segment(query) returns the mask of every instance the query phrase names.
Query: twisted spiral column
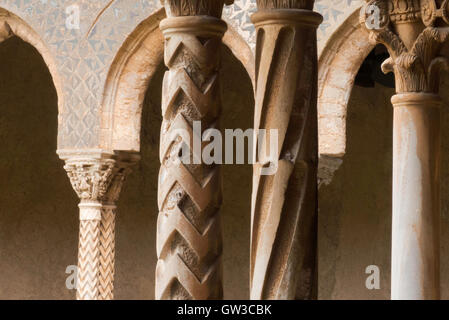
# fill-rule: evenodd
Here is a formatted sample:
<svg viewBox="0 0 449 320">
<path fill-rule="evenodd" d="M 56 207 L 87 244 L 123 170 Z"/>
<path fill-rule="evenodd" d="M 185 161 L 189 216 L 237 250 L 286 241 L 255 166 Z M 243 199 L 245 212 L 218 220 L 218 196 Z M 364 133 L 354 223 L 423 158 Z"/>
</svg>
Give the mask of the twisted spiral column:
<svg viewBox="0 0 449 320">
<path fill-rule="evenodd" d="M 258 0 L 258 11 L 252 16 L 257 32 L 256 65 L 256 93 L 255 128 L 267 130 L 267 136 L 258 140 L 259 150 L 271 150 L 274 146 L 269 146 L 271 130 L 277 130 L 279 146 L 274 158 L 260 153 L 254 167 L 252 205 L 251 268 L 251 299 L 310 299 L 316 297 L 317 198 L 317 161 L 318 155 L 317 138 L 317 50 L 316 29 L 323 19 L 320 15 L 312 11 L 314 0 L 277 1 L 273 0 Z M 273 174 L 264 174 L 264 169 L 275 167 L 277 162 L 277 168 Z"/>
<path fill-rule="evenodd" d="M 157 247 L 158 261 L 156 271 L 156 299 L 222 299 L 222 238 L 220 216 L 220 210 L 222 198 L 220 166 L 214 164 L 208 165 L 201 163 L 201 151 L 193 147 L 194 121 L 200 123 L 203 131 L 212 128 L 219 128 L 219 117 L 221 106 L 218 80 L 221 40 L 227 26 L 220 18 L 224 1 L 167 1 L 165 5 L 169 17 L 161 22 L 160 27 L 166 39 L 165 50 L 165 62 L 169 70 L 164 76 L 162 105 L 163 121 L 161 132 L 160 157 L 161 164 L 158 197 L 159 213 L 157 229 Z M 193 155 L 189 164 L 179 161 L 180 149 L 187 145 Z"/>
</svg>

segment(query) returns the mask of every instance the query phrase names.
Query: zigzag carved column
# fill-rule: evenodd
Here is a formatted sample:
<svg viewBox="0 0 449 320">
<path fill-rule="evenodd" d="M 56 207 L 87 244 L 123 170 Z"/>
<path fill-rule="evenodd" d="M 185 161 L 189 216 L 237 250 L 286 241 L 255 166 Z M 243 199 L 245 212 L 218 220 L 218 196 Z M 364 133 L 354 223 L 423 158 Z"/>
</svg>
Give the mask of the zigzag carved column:
<svg viewBox="0 0 449 320">
<path fill-rule="evenodd" d="M 449 39 L 449 0 L 377 0 L 367 2 L 361 13 L 361 21 L 370 33 L 370 40 L 374 43 L 383 43 L 387 48 L 391 56 L 382 65 L 383 72 L 395 72 L 397 94 L 391 99 L 394 108 L 393 159 L 393 205 L 391 295 L 393 299 L 440 299 L 439 270 L 439 258 L 440 172 L 440 114 L 441 100 L 438 94 L 439 88 L 439 73 L 441 69 L 448 69 L 449 59 L 439 56 L 443 43 Z"/>
<path fill-rule="evenodd" d="M 80 221 L 78 255 L 77 294 L 77 300 L 108 300 L 113 298 L 114 262 L 115 212 L 115 204 L 125 177 L 128 172 L 130 163 L 117 161 L 109 154 L 105 155 L 101 154 L 95 156 L 87 155 L 70 156 L 60 153 L 61 158 L 67 161 L 65 167 L 73 187 L 80 199 Z"/>
<path fill-rule="evenodd" d="M 220 216 L 220 210 L 222 198 L 220 166 L 201 163 L 201 154 L 192 144 L 194 121 L 201 123 L 202 131 L 212 128 L 218 128 L 221 105 L 218 80 L 221 40 L 227 25 L 220 19 L 224 4 L 233 1 L 215 0 L 165 0 L 165 6 L 168 18 L 162 21 L 160 27 L 166 39 L 165 50 L 165 62 L 169 70 L 164 77 L 162 106 L 163 120 L 161 135 L 160 154 L 161 166 L 159 181 L 158 203 L 160 212 L 158 217 L 157 244 L 158 262 L 156 272 L 156 299 L 222 299 L 222 240 Z M 191 164 L 180 163 L 179 154 L 183 144 L 192 150 Z M 190 137 L 183 135 L 176 132 L 186 132 Z"/>
<path fill-rule="evenodd" d="M 317 159 L 318 155 L 317 140 L 317 50 L 316 29 L 323 19 L 320 15 L 312 11 L 314 0 L 257 0 L 259 11 L 251 17 L 257 29 L 256 69 L 256 104 L 255 127 L 261 129 L 277 129 L 279 142 L 278 159 L 278 167 L 275 175 L 263 175 L 261 169 L 272 166 L 273 160 L 263 155 L 259 157 L 254 169 L 252 205 L 251 282 L 251 299 L 310 299 L 315 297 L 316 289 L 317 193 Z M 262 146 L 271 140 L 267 131 L 267 137 L 258 143 Z"/>
<path fill-rule="evenodd" d="M 114 296 L 115 255 L 115 235 L 116 203 L 119 198 L 124 181 L 131 171 L 130 167 L 139 160 L 139 156 L 127 154 L 120 157 L 116 163 L 113 172 L 113 177 L 109 186 L 108 190 L 102 199 L 100 230 L 100 249 L 99 292 L 99 300 L 112 300 Z"/>
</svg>

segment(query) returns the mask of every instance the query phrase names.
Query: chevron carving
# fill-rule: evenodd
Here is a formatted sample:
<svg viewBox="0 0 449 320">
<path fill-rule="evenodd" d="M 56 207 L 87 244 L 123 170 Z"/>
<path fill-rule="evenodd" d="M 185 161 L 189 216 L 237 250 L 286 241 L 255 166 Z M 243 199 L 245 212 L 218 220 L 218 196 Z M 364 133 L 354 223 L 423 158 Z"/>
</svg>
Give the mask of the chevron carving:
<svg viewBox="0 0 449 320">
<path fill-rule="evenodd" d="M 97 300 L 99 295 L 99 280 L 100 252 L 99 248 L 100 238 L 100 220 L 81 220 L 80 222 L 78 256 L 78 269 L 77 292 L 77 300 Z"/>
<path fill-rule="evenodd" d="M 218 77 L 221 39 L 225 30 L 222 20 L 206 17 L 178 17 L 166 19 L 160 26 L 166 37 L 165 62 L 169 69 L 164 76 L 162 109 L 163 121 L 161 133 L 160 156 L 161 166 L 159 178 L 158 204 L 160 213 L 158 218 L 157 239 L 158 261 L 156 271 L 156 299 L 190 299 L 201 300 L 222 298 L 222 240 L 220 216 L 220 210 L 222 198 L 220 167 L 216 165 L 194 164 L 185 164 L 179 161 L 179 154 L 183 145 L 188 147 L 195 158 L 201 160 L 201 154 L 194 154 L 192 143 L 194 121 L 200 121 L 202 129 L 219 128 L 220 100 Z M 186 32 L 181 27 L 184 19 L 188 19 L 190 31 Z M 175 133 L 180 130 L 190 133 L 188 138 Z"/>
<path fill-rule="evenodd" d="M 80 217 L 78 261 L 77 300 L 113 300 L 114 278 L 115 244 L 115 215 L 116 205 L 124 179 L 130 171 L 129 167 L 132 163 L 124 163 L 109 158 L 105 159 L 76 159 L 68 160 L 65 167 L 73 187 L 80 198 Z"/>
<path fill-rule="evenodd" d="M 99 259 L 99 300 L 112 300 L 113 298 L 115 263 L 115 214 L 116 216 L 115 206 L 103 206 L 100 226 Z"/>
</svg>

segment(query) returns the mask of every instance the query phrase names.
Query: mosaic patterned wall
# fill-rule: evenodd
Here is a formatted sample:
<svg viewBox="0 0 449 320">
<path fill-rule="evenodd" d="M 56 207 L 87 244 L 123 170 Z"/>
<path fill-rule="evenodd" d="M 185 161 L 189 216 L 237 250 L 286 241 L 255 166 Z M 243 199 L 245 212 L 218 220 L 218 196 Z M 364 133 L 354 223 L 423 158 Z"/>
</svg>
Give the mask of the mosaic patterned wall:
<svg viewBox="0 0 449 320">
<path fill-rule="evenodd" d="M 159 0 L 78 0 L 0 0 L 0 7 L 8 10 L 22 18 L 41 36 L 55 59 L 62 81 L 64 96 L 64 105 L 58 143 L 60 149 L 85 148 L 94 148 L 98 146 L 99 118 L 99 110 L 102 99 L 105 82 L 109 68 L 120 46 L 139 23 L 161 8 Z M 363 1 L 360 0 L 316 0 L 316 8 L 325 18 L 318 32 L 320 50 L 329 36 Z M 225 9 L 225 19 L 254 49 L 255 43 L 255 31 L 249 17 L 256 9 L 256 0 L 236 0 L 235 4 Z M 80 28 L 71 30 L 66 27 L 67 14 L 65 9 L 72 5 L 78 5 L 80 9 Z"/>
</svg>

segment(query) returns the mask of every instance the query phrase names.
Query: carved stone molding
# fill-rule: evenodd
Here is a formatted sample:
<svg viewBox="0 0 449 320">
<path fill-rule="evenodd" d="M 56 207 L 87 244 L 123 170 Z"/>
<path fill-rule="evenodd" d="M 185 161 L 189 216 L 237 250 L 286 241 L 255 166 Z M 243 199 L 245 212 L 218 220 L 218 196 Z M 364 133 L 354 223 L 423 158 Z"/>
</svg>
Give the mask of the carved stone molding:
<svg viewBox="0 0 449 320">
<path fill-rule="evenodd" d="M 253 181 L 252 210 L 251 269 L 251 299 L 311 299 L 316 297 L 316 251 L 317 229 L 317 159 L 318 155 L 317 110 L 317 52 L 316 29 L 322 20 L 322 16 L 310 10 L 296 9 L 307 4 L 313 5 L 313 1 L 259 1 L 260 10 L 252 16 L 257 32 L 256 66 L 257 70 L 255 124 L 257 129 L 278 130 L 279 143 L 278 156 L 279 161 L 277 172 L 270 176 L 261 176 L 261 168 L 268 164 L 262 156 L 255 165 Z M 268 138 L 260 144 L 267 144 Z"/>
<path fill-rule="evenodd" d="M 396 81 L 396 89 L 397 93 L 408 92 L 417 92 L 438 93 L 439 85 L 439 71 L 448 68 L 449 62 L 445 57 L 439 56 L 440 50 L 449 37 L 449 29 L 436 26 L 439 19 L 446 21 L 449 0 L 445 0 L 439 8 L 434 0 L 421 1 L 422 7 L 419 1 L 403 0 L 371 0 L 361 9 L 361 22 L 370 33 L 370 41 L 374 44 L 381 43 L 388 49 L 390 56 L 382 65 L 383 73 L 394 72 Z M 379 9 L 379 18 L 376 23 L 376 12 L 372 11 L 373 6 Z"/>
</svg>

